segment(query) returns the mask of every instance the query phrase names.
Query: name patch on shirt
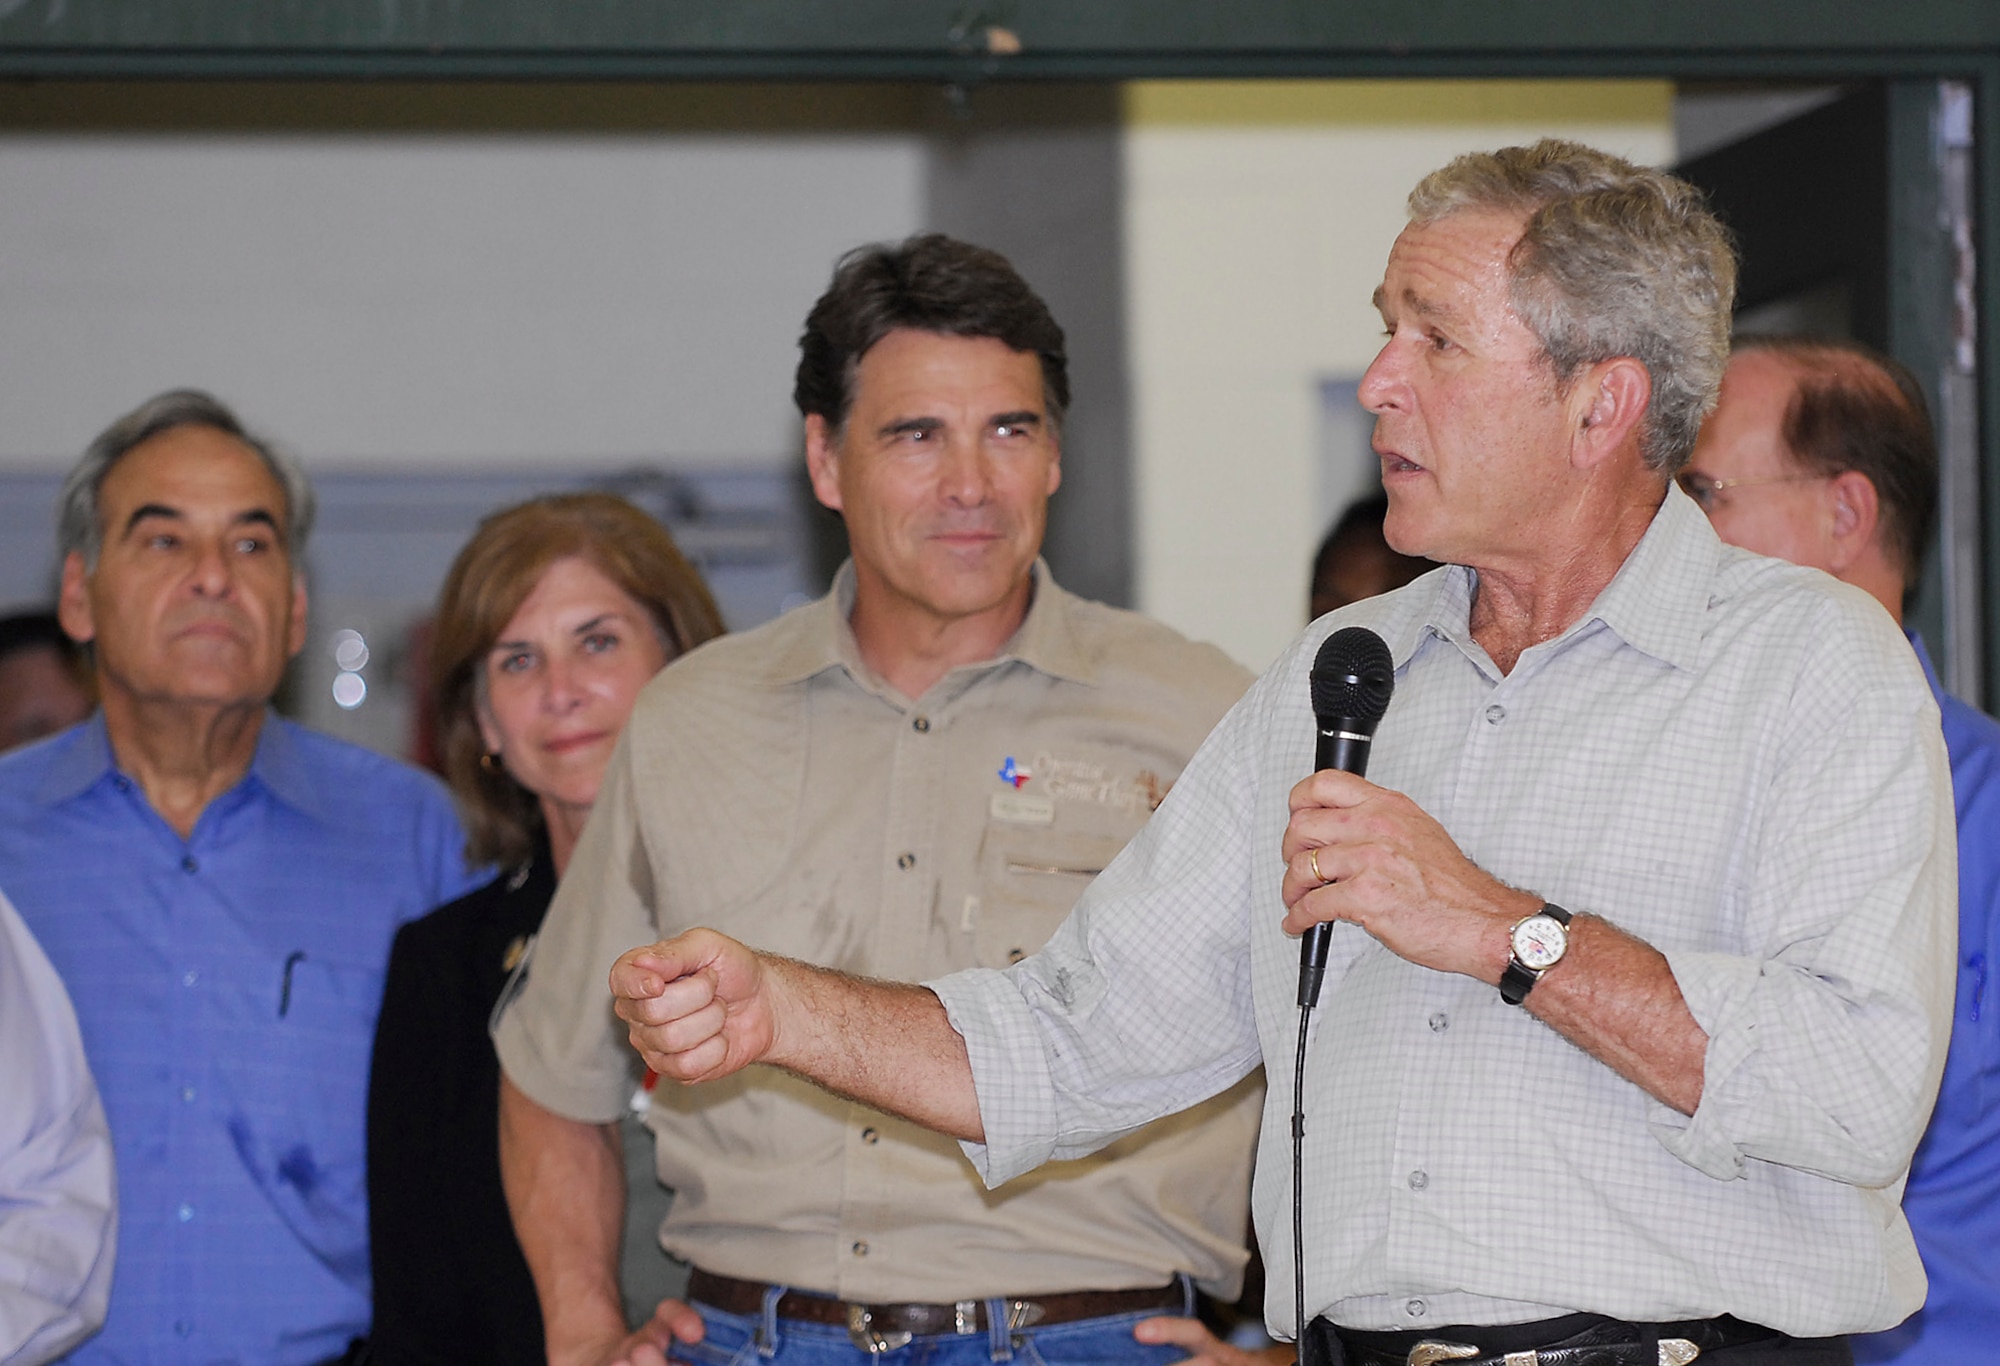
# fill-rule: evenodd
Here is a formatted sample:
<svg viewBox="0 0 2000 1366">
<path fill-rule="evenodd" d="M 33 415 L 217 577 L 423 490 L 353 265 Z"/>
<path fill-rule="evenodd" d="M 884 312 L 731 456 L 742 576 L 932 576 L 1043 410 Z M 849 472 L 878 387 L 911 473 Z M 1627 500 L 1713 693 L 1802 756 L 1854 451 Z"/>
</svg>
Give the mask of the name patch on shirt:
<svg viewBox="0 0 2000 1366">
<path fill-rule="evenodd" d="M 1048 826 L 1053 823 L 1056 811 L 1055 799 L 1047 794 L 1009 790 L 992 793 L 989 803 L 989 815 L 995 821 L 1024 825 Z"/>
</svg>

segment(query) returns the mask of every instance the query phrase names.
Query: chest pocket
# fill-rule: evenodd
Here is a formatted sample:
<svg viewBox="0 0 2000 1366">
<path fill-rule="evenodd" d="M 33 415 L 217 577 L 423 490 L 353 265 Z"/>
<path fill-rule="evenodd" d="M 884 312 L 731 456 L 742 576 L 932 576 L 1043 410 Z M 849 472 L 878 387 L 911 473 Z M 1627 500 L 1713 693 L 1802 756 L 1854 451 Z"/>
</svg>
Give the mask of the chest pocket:
<svg viewBox="0 0 2000 1366">
<path fill-rule="evenodd" d="M 977 904 L 972 927 L 975 955 L 980 966 L 1003 967 L 1038 950 L 1056 930 L 1088 884 L 1124 846 L 1126 837 L 994 824 L 988 825 L 977 862 Z"/>
<path fill-rule="evenodd" d="M 331 1270 L 356 1287 L 366 1287 L 368 1274 L 365 1183 L 365 1117 L 370 1050 L 383 982 L 381 970 L 301 949 L 260 963 L 254 1000 L 263 1025 L 263 1046 L 233 1068 L 225 1121 L 238 1158 L 297 1237 Z"/>
</svg>

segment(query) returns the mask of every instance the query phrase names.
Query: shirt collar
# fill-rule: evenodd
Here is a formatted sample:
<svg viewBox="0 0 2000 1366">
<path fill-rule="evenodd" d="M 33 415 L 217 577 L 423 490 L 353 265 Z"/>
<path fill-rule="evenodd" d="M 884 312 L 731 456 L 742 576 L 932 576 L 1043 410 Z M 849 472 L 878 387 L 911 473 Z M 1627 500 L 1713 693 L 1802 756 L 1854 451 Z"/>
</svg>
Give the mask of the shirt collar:
<svg viewBox="0 0 2000 1366">
<path fill-rule="evenodd" d="M 1692 500 L 1670 483 L 1664 500 L 1642 538 L 1588 610 L 1563 636 L 1569 636 L 1598 620 L 1631 646 L 1678 668 L 1696 668 L 1721 544 L 1706 517 Z M 1418 580 L 1408 588 L 1409 606 L 1386 623 L 1383 634 L 1400 669 L 1428 635 L 1465 647 L 1470 642 L 1469 617 L 1476 581 L 1473 569 L 1451 564 Z"/>
<path fill-rule="evenodd" d="M 1096 660 L 1077 635 L 1075 616 L 1066 607 L 1071 597 L 1055 583 L 1044 560 L 1038 558 L 1033 567 L 1034 591 L 1028 613 L 1014 635 L 995 656 L 994 662 L 1018 661 L 1039 672 L 1059 679 L 1090 685 L 1098 680 Z"/>
<path fill-rule="evenodd" d="M 1077 638 L 1071 613 L 1066 610 L 1067 593 L 1056 585 L 1044 560 L 1037 559 L 1032 569 L 1034 589 L 1029 610 L 1020 627 L 992 659 L 964 667 L 978 671 L 1015 660 L 1050 676 L 1088 684 L 1097 679 L 1094 659 Z M 772 678 L 781 683 L 797 683 L 832 668 L 843 668 L 857 680 L 866 682 L 874 677 L 862 659 L 850 622 L 856 590 L 852 560 L 842 565 L 828 594 L 799 610 L 802 615 L 798 631 L 773 663 Z"/>
<path fill-rule="evenodd" d="M 75 798 L 96 783 L 114 775 L 115 767 L 101 710 L 97 710 L 64 739 L 56 742 L 60 747 L 34 793 L 36 801 L 45 806 L 52 806 Z"/>
<path fill-rule="evenodd" d="M 300 747 L 296 728 L 267 709 L 260 731 L 258 743 L 246 780 L 255 780 L 279 800 L 308 816 L 325 821 L 330 814 L 324 798 L 325 784 L 315 781 Z"/>
<path fill-rule="evenodd" d="M 323 818 L 327 814 L 319 783 L 312 782 L 292 728 L 267 708 L 246 781 L 254 779 L 278 799 L 308 815 Z M 45 805 L 55 805 L 78 796 L 97 783 L 115 777 L 118 772 L 101 709 L 80 725 L 51 763 L 36 793 L 36 800 Z M 240 781 L 232 791 L 245 785 Z"/>
<path fill-rule="evenodd" d="M 1626 643 L 1678 669 L 1697 668 L 1723 545 L 1704 512 L 1672 482 L 1667 483 L 1666 496 L 1643 537 L 1583 618 L 1600 620 Z"/>
</svg>

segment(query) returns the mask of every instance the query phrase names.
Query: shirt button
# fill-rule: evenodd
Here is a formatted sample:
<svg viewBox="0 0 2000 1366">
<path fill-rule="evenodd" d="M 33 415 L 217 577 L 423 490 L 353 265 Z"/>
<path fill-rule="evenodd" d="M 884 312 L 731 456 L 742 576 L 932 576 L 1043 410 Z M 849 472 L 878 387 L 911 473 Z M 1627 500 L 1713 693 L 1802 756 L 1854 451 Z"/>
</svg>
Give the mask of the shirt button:
<svg viewBox="0 0 2000 1366">
<path fill-rule="evenodd" d="M 1414 1191 L 1421 1191 L 1427 1188 L 1428 1182 L 1427 1173 L 1420 1169 L 1411 1172 L 1407 1179 L 1409 1188 Z"/>
<path fill-rule="evenodd" d="M 879 1133 L 874 1127 L 864 1128 L 861 1134 L 861 1137 L 864 1143 L 871 1145 L 878 1143 L 879 1139 Z"/>
<path fill-rule="evenodd" d="M 1429 1015 L 1427 1022 L 1429 1028 L 1432 1032 L 1441 1033 L 1446 1031 L 1449 1026 L 1448 1014 L 1442 1010 Z"/>
<path fill-rule="evenodd" d="M 1498 725 L 1506 718 L 1506 708 L 1498 703 L 1487 706 L 1484 715 L 1489 724 Z"/>
<path fill-rule="evenodd" d="M 197 970 L 193 969 L 188 969 L 184 973 L 181 979 L 185 987 L 191 987 L 195 985 L 199 979 L 199 974 Z"/>
<path fill-rule="evenodd" d="M 184 872 L 192 874 L 198 871 L 199 865 L 196 859 L 191 855 L 185 855 L 181 861 L 180 866 Z"/>
<path fill-rule="evenodd" d="M 184 1104 L 191 1104 L 195 1101 L 197 1092 L 192 1085 L 182 1086 L 180 1093 L 180 1098 Z"/>
<path fill-rule="evenodd" d="M 1428 1307 L 1426 1301 L 1420 1298 L 1414 1298 L 1406 1302 L 1405 1309 L 1406 1314 L 1413 1318 L 1423 1317 L 1427 1313 Z"/>
<path fill-rule="evenodd" d="M 898 857 L 897 862 L 898 869 L 908 870 L 915 866 L 917 860 L 915 854 L 910 852 L 905 852 Z"/>
<path fill-rule="evenodd" d="M 114 785 L 119 792 L 129 792 L 132 784 L 127 777 L 120 775 L 114 779 Z"/>
<path fill-rule="evenodd" d="M 190 1321 L 183 1319 L 175 1321 L 174 1330 L 179 1337 L 187 1338 L 194 1332 L 194 1326 Z"/>
<path fill-rule="evenodd" d="M 928 733 L 931 727 L 929 719 L 925 716 L 919 715 L 912 720 L 912 728 L 919 733 Z"/>
<path fill-rule="evenodd" d="M 189 1222 L 194 1218 L 195 1210 L 191 1203 L 182 1202 L 178 1207 L 176 1213 L 178 1220 L 183 1223 Z"/>
<path fill-rule="evenodd" d="M 869 1250 L 869 1245 L 864 1241 L 857 1241 L 852 1244 L 852 1252 L 857 1257 L 867 1257 Z"/>
</svg>

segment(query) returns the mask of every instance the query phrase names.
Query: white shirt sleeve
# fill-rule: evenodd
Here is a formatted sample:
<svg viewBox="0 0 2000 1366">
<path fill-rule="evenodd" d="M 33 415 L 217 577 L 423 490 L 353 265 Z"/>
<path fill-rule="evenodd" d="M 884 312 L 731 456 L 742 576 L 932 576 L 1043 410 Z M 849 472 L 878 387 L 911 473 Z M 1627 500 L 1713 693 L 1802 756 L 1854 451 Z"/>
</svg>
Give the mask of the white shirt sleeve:
<svg viewBox="0 0 2000 1366">
<path fill-rule="evenodd" d="M 115 1246 L 115 1181 L 111 1142 L 99 1097 L 84 1055 L 75 1014 L 60 979 L 10 902 L 0 894 L 0 1093 L 7 1101 L 0 1109 L 0 1366 L 31 1366 L 52 1360 L 83 1341 L 102 1324 L 107 1308 Z"/>
</svg>

